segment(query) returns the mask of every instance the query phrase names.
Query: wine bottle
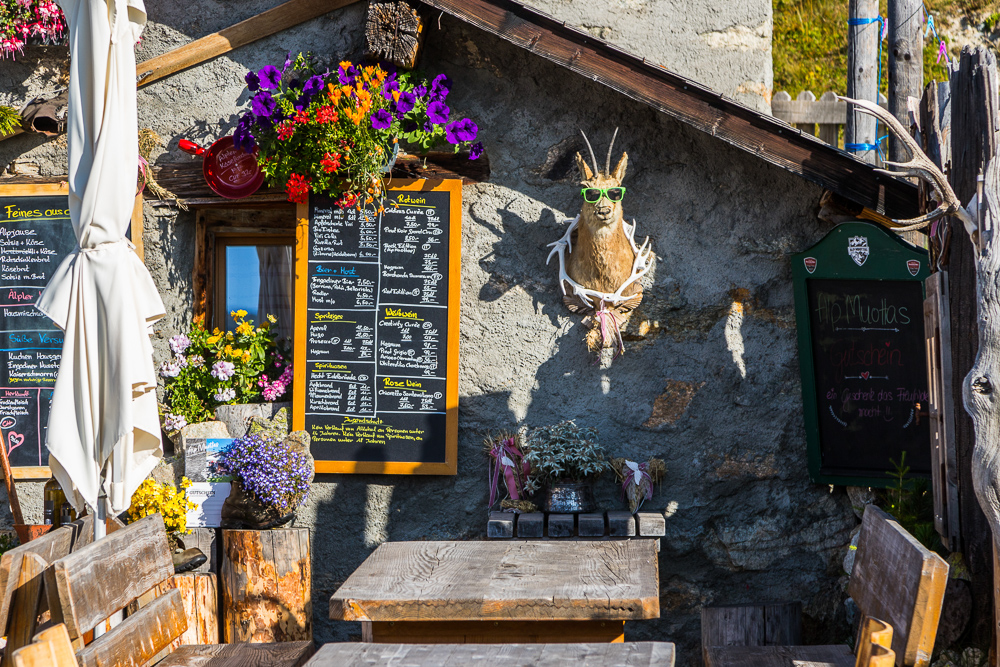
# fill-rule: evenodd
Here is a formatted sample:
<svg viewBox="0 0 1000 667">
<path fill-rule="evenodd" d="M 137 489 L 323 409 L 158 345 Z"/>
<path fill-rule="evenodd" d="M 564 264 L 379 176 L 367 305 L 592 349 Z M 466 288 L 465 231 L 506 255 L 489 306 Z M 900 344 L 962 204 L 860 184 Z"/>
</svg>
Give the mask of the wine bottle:
<svg viewBox="0 0 1000 667">
<path fill-rule="evenodd" d="M 51 513 L 52 519 L 51 523 L 56 527 L 61 526 L 61 518 L 63 505 L 66 504 L 66 496 L 58 482 L 53 477 L 45 483 L 43 488 L 44 512 L 48 512 L 49 504 L 51 501 Z"/>
</svg>

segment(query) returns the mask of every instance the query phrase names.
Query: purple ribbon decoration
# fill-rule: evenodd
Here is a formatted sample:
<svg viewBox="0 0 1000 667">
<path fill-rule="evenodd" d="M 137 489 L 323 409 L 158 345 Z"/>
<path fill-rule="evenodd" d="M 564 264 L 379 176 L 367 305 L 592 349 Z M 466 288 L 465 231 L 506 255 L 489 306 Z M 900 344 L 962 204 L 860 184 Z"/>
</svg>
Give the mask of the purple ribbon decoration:
<svg viewBox="0 0 1000 667">
<path fill-rule="evenodd" d="M 649 463 L 636 463 L 626 459 L 625 464 L 624 479 L 622 485 L 622 500 L 627 500 L 627 491 L 630 484 L 633 484 L 641 490 L 644 480 L 646 480 L 645 493 L 642 499 L 643 501 L 652 499 L 652 479 L 648 471 Z"/>
<path fill-rule="evenodd" d="M 620 328 L 621 321 L 615 312 L 606 308 L 602 299 L 595 314 L 599 324 L 602 338 L 602 345 L 607 345 L 608 342 L 617 342 L 617 349 L 613 360 L 624 354 L 625 350 Z"/>
<path fill-rule="evenodd" d="M 523 493 L 522 477 L 526 477 L 530 471 L 530 464 L 522 459 L 522 454 L 516 445 L 514 437 L 508 437 L 495 444 L 490 451 L 490 487 L 489 506 L 492 507 L 498 501 L 500 477 L 503 476 L 507 492 L 511 499 L 517 501 Z M 522 475 L 520 478 L 516 473 L 517 460 L 521 462 Z"/>
</svg>

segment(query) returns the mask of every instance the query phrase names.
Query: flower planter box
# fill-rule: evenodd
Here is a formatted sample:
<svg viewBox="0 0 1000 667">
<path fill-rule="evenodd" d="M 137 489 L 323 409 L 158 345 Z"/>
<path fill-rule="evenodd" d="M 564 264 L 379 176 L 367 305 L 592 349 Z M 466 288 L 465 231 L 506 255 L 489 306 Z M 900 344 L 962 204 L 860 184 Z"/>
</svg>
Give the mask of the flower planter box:
<svg viewBox="0 0 1000 667">
<path fill-rule="evenodd" d="M 311 561 L 309 529 L 305 528 L 289 528 L 264 531 L 223 529 L 220 580 L 222 588 L 221 620 L 223 643 L 248 642 L 266 643 L 312 640 Z"/>
</svg>

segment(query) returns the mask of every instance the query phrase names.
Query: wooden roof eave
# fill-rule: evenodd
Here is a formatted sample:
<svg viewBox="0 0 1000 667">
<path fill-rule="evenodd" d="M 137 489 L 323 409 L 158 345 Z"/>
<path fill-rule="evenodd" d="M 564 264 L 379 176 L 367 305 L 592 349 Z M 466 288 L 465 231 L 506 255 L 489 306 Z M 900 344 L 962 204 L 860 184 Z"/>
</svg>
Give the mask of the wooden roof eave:
<svg viewBox="0 0 1000 667">
<path fill-rule="evenodd" d="M 896 219 L 919 216 L 917 187 L 906 180 L 877 173 L 874 167 L 767 114 L 760 113 L 688 79 L 618 48 L 536 10 L 512 0 L 420 0 L 425 4 L 463 21 L 658 110 L 676 119 L 870 209 Z"/>
</svg>

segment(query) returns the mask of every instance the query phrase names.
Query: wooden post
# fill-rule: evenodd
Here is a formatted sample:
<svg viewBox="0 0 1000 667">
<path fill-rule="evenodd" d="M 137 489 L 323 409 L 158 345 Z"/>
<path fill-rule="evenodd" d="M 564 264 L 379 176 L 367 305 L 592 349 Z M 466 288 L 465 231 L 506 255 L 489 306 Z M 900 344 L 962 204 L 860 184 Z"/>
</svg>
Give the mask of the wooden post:
<svg viewBox="0 0 1000 667">
<path fill-rule="evenodd" d="M 266 531 L 222 530 L 223 552 L 221 570 L 223 643 L 246 642 L 274 642 L 312 640 L 311 575 L 311 561 L 309 531 L 306 527 Z"/>
<path fill-rule="evenodd" d="M 921 99 L 923 86 L 922 0 L 888 0 L 888 98 L 889 110 L 905 127 L 910 128 L 908 97 Z M 889 136 L 887 158 L 891 161 L 906 161 L 909 156 L 898 140 Z M 926 247 L 926 237 L 921 231 L 900 233 L 901 237 L 917 246 Z"/>
<path fill-rule="evenodd" d="M 920 99 L 922 95 L 923 83 L 922 0 L 888 0 L 888 98 L 889 110 L 906 128 L 911 126 L 907 101 L 909 97 Z M 899 141 L 890 136 L 888 142 L 888 159 L 892 161 L 905 161 L 909 156 Z"/>
<path fill-rule="evenodd" d="M 976 250 L 959 223 L 950 220 L 951 233 L 947 263 L 949 274 L 949 301 L 951 328 L 952 391 L 955 398 L 954 433 L 958 473 L 961 547 L 970 575 L 973 600 L 971 641 L 979 645 L 987 645 L 993 635 L 991 620 L 993 616 L 993 540 L 989 524 L 976 496 L 973 479 L 977 433 L 972 420 L 962 404 L 967 375 L 973 366 L 979 352 Z M 951 184 L 961 202 L 968 202 L 976 190 L 976 180 L 982 164 L 996 153 L 994 122 L 985 111 L 992 102 L 988 97 L 986 54 L 965 49 L 961 55 L 958 70 L 953 72 L 951 82 Z"/>
<path fill-rule="evenodd" d="M 847 97 L 878 102 L 878 48 L 880 36 L 880 25 L 877 21 L 861 25 L 848 25 L 848 68 Z M 856 112 L 849 107 L 845 127 L 845 144 L 875 143 L 875 118 Z M 879 0 L 849 0 L 849 19 L 872 19 L 879 15 Z M 876 150 L 852 152 L 864 161 L 872 164 L 876 163 Z"/>
</svg>

